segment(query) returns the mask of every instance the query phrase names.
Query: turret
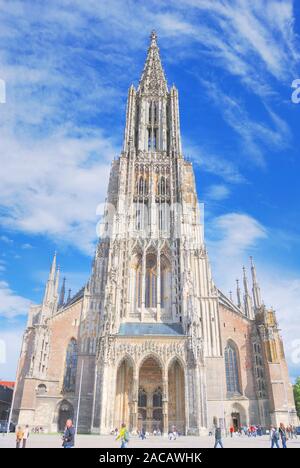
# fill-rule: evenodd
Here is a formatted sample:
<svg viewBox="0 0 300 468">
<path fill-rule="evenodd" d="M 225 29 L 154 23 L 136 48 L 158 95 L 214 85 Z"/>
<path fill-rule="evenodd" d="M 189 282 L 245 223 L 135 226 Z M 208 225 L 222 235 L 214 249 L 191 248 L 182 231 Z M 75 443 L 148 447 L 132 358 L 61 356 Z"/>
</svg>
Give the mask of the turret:
<svg viewBox="0 0 300 468">
<path fill-rule="evenodd" d="M 64 276 L 63 281 L 60 292 L 59 301 L 58 305 L 60 306 L 60 307 L 64 305 L 65 299 L 65 287 L 66 279 Z"/>
<path fill-rule="evenodd" d="M 252 289 L 254 305 L 255 311 L 257 311 L 261 306 L 262 305 L 260 288 L 258 283 L 256 273 L 256 269 L 253 261 L 253 257 L 251 255 L 250 259 L 251 263 L 252 284 Z"/>
<path fill-rule="evenodd" d="M 236 288 L 237 300 L 237 304 L 238 308 L 242 308 L 241 291 L 239 284 L 239 280 L 237 279 L 236 278 L 237 290 Z"/>
<path fill-rule="evenodd" d="M 245 314 L 248 318 L 252 319 L 254 318 L 252 302 L 251 297 L 249 293 L 248 282 L 246 274 L 246 270 L 244 266 L 243 269 L 243 274 L 244 294 L 244 304 Z"/>
</svg>

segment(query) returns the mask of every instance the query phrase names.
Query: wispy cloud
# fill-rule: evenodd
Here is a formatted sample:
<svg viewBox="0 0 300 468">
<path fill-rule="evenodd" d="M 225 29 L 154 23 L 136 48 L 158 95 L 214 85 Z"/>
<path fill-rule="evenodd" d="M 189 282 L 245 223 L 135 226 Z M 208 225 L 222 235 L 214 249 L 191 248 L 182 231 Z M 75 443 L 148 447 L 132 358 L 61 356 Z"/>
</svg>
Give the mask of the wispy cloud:
<svg viewBox="0 0 300 468">
<path fill-rule="evenodd" d="M 0 237 L 0 241 L 1 241 L 7 244 L 13 244 L 13 240 L 9 238 L 9 237 L 5 235 L 1 235 Z"/>
<path fill-rule="evenodd" d="M 10 288 L 9 284 L 5 281 L 0 281 L 0 316 L 9 319 L 13 319 L 18 316 L 27 315 L 29 306 L 31 302 L 27 299 L 19 295 L 15 294 L 15 292 Z"/>
<path fill-rule="evenodd" d="M 211 82 L 204 80 L 199 80 L 206 89 L 208 95 L 220 111 L 228 125 L 239 135 L 242 144 L 241 149 L 244 155 L 248 155 L 258 164 L 265 164 L 265 154 L 268 148 L 278 151 L 289 146 L 291 139 L 291 134 L 287 123 L 273 111 L 269 107 L 265 106 L 265 117 L 263 121 L 257 121 L 250 117 L 246 109 L 246 106 L 233 97 L 225 94 L 222 89 Z"/>
<path fill-rule="evenodd" d="M 206 172 L 214 175 L 220 178 L 229 183 L 235 184 L 246 183 L 246 179 L 241 173 L 236 162 L 231 161 L 219 155 L 213 153 L 204 147 L 202 147 L 189 141 L 184 141 L 184 149 L 185 155 L 189 158 L 202 170 Z"/>
<path fill-rule="evenodd" d="M 209 185 L 208 189 L 204 195 L 204 199 L 208 199 L 217 201 L 222 200 L 223 200 L 229 197 L 230 193 L 228 186 L 221 184 L 214 184 L 210 186 Z"/>
<path fill-rule="evenodd" d="M 213 2 L 206 0 L 183 0 L 181 4 L 182 8 L 190 7 L 201 14 L 202 20 L 199 24 L 195 36 L 203 45 L 230 74 L 238 76 L 254 92 L 263 96 L 269 94 L 272 88 L 269 82 L 271 76 L 279 81 L 288 82 L 295 72 L 299 58 L 299 50 L 297 46 L 297 37 L 294 30 L 294 23 L 293 0 L 284 1 L 278 0 L 263 2 L 256 0 L 249 2 L 241 0 L 217 0 Z M 188 17 L 192 18 L 192 11 L 189 11 Z"/>
</svg>

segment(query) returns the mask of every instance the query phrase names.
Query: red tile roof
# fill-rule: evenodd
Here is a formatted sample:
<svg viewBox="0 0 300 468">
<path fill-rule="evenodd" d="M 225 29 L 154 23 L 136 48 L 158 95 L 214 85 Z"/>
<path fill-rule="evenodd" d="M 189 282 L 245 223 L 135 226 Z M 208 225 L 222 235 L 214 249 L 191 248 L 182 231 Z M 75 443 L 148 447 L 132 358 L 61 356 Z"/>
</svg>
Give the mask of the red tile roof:
<svg viewBox="0 0 300 468">
<path fill-rule="evenodd" d="M 0 386 L 4 386 L 12 388 L 14 388 L 15 384 L 15 382 L 11 381 L 0 381 Z"/>
</svg>

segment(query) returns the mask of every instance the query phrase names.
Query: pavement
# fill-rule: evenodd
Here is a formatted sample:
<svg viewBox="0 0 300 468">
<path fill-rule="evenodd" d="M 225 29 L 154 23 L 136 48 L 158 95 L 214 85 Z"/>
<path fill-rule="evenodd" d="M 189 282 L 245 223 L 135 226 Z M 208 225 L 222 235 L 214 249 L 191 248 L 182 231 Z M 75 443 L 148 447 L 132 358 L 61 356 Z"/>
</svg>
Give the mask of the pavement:
<svg viewBox="0 0 300 468">
<path fill-rule="evenodd" d="M 176 440 L 169 441 L 167 437 L 157 436 L 150 436 L 143 441 L 135 437 L 131 437 L 129 444 L 129 448 L 183 448 L 212 448 L 214 444 L 214 437 L 204 436 L 181 436 Z M 224 437 L 223 442 L 224 448 L 270 448 L 270 442 L 268 436 L 255 437 L 240 436 Z M 76 439 L 76 448 L 118 448 L 120 444 L 113 436 L 83 435 L 78 435 Z M 61 434 L 31 434 L 27 443 L 27 448 L 61 448 Z M 15 434 L 4 435 L 0 434 L 0 448 L 11 448 L 15 447 Z M 287 445 L 288 448 L 300 448 L 300 435 L 297 439 L 288 440 Z"/>
</svg>

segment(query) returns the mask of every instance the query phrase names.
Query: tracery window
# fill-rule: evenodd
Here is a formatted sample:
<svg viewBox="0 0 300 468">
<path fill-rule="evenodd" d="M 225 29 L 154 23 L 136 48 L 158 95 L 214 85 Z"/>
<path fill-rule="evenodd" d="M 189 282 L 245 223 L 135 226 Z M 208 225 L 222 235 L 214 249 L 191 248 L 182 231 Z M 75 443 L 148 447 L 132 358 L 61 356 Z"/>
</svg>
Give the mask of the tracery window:
<svg viewBox="0 0 300 468">
<path fill-rule="evenodd" d="M 147 405 L 147 395 L 144 389 L 140 388 L 139 390 L 138 397 L 138 406 L 141 407 L 146 407 Z"/>
<path fill-rule="evenodd" d="M 225 363 L 226 377 L 227 391 L 230 393 L 241 393 L 239 373 L 239 369 L 238 354 L 236 347 L 233 343 L 228 342 L 225 351 Z"/>
<path fill-rule="evenodd" d="M 153 396 L 153 408 L 162 407 L 162 392 L 160 388 L 157 388 L 154 393 Z"/>
<path fill-rule="evenodd" d="M 63 390 L 67 392 L 75 392 L 76 378 L 77 365 L 78 357 L 78 348 L 76 339 L 72 338 L 69 343 L 67 348 L 65 366 L 64 381 L 63 386 Z"/>
<path fill-rule="evenodd" d="M 149 308 L 153 306 L 153 308 L 157 306 L 157 280 L 156 263 L 154 258 L 151 257 L 147 259 L 146 270 L 146 280 L 145 303 L 145 307 Z"/>
</svg>

